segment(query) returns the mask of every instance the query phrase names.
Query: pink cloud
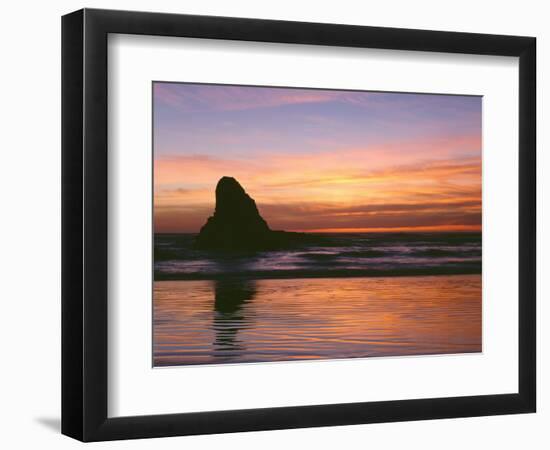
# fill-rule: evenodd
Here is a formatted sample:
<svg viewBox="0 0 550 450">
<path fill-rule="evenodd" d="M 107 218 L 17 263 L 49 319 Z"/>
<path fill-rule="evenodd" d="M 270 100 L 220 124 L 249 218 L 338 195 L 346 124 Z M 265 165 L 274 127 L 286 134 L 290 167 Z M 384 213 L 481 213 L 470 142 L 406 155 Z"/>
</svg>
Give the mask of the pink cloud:
<svg viewBox="0 0 550 450">
<path fill-rule="evenodd" d="M 251 89 L 247 87 L 219 85 L 205 85 L 174 83 L 164 83 L 156 82 L 154 86 L 154 96 L 156 101 L 190 112 L 204 110 L 210 110 L 231 111 L 273 107 L 287 105 L 337 101 L 358 104 L 364 104 L 368 99 L 369 93 L 344 91 L 307 89 L 275 88 Z"/>
</svg>

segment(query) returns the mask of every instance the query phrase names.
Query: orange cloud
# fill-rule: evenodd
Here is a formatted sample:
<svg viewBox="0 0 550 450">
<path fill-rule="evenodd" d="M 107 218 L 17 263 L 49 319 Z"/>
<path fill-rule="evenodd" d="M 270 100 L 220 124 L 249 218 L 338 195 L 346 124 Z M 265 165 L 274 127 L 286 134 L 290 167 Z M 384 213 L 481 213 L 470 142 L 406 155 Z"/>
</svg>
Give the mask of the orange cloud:
<svg viewBox="0 0 550 450">
<path fill-rule="evenodd" d="M 387 164 L 378 169 L 370 170 L 357 156 L 364 156 L 354 150 L 347 153 L 322 155 L 309 159 L 301 155 L 289 155 L 285 160 L 279 155 L 261 160 L 249 161 L 227 160 L 195 156 L 160 159 L 155 162 L 155 229 L 159 231 L 197 231 L 214 209 L 214 188 L 221 175 L 234 175 L 256 200 L 262 214 L 273 228 L 290 230 L 397 229 L 425 229 L 429 227 L 470 230 L 479 229 L 481 222 L 481 158 L 432 160 L 398 165 Z M 187 183 L 180 184 L 183 177 Z"/>
</svg>

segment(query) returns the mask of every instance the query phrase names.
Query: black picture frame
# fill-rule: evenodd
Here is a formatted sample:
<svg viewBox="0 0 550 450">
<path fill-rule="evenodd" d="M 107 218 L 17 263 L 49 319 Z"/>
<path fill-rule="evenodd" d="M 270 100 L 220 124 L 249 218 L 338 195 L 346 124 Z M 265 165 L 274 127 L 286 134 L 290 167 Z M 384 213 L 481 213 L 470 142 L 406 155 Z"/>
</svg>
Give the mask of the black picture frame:
<svg viewBox="0 0 550 450">
<path fill-rule="evenodd" d="M 402 29 L 219 17 L 83 9 L 62 17 L 62 433 L 83 441 L 92 441 L 339 425 L 536 412 L 536 51 L 536 38 L 527 37 Z M 108 418 L 107 413 L 108 386 L 107 367 L 107 192 L 107 37 L 109 33 L 183 37 L 402 50 L 512 56 L 519 57 L 519 275 L 519 381 L 518 392 L 489 395 L 270 408 Z"/>
</svg>

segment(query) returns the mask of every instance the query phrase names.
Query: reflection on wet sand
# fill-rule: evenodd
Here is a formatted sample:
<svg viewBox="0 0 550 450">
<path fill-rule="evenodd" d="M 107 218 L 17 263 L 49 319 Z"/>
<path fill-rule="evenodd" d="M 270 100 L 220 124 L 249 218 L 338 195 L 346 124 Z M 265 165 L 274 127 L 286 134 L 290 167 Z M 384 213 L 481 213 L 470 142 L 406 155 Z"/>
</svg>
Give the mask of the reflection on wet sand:
<svg viewBox="0 0 550 450">
<path fill-rule="evenodd" d="M 242 310 L 246 303 L 250 301 L 254 298 L 256 292 L 254 280 L 222 280 L 214 282 L 214 295 L 215 293 L 213 328 L 215 332 L 214 347 L 214 357 L 238 357 L 244 349 L 243 345 L 239 342 L 237 334 L 239 330 L 249 326 L 251 322 L 252 318 L 245 315 Z"/>
<path fill-rule="evenodd" d="M 481 275 L 452 275 L 407 277 L 257 280 L 187 281 L 166 281 L 154 282 L 154 366 L 297 360 L 481 352 Z"/>
</svg>

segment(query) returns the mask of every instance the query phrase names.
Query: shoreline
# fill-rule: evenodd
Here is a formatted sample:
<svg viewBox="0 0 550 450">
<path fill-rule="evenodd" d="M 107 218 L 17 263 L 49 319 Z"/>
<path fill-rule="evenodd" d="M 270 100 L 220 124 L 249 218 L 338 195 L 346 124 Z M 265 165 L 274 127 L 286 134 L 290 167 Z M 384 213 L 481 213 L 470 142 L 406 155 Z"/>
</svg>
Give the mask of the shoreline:
<svg viewBox="0 0 550 450">
<path fill-rule="evenodd" d="M 197 273 L 189 274 L 173 273 L 175 274 L 153 272 L 153 282 L 168 281 L 220 281 L 236 279 L 258 280 L 261 279 L 291 279 L 340 278 L 373 278 L 408 277 L 439 276 L 466 275 L 482 275 L 481 267 L 463 268 L 442 267 L 433 269 L 415 268 L 400 269 L 388 271 L 372 269 L 362 270 L 340 270 L 316 272 L 308 271 L 283 270 L 274 272 L 274 271 L 241 272 L 217 274 L 203 274 Z"/>
</svg>

